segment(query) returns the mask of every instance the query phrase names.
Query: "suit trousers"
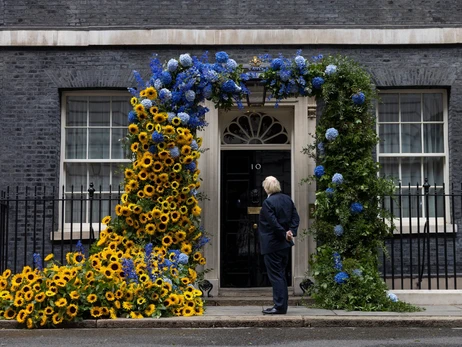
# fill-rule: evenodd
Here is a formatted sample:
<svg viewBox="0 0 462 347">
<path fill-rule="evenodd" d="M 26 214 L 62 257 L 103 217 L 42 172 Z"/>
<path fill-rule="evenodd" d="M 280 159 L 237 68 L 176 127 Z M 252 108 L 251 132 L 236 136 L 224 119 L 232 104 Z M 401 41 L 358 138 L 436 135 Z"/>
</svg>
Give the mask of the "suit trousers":
<svg viewBox="0 0 462 347">
<path fill-rule="evenodd" d="M 274 307 L 282 312 L 286 312 L 288 307 L 288 291 L 286 275 L 286 268 L 288 263 L 291 247 L 284 249 L 266 254 L 264 254 L 264 261 L 266 266 L 267 272 L 273 291 L 273 297 Z"/>
</svg>

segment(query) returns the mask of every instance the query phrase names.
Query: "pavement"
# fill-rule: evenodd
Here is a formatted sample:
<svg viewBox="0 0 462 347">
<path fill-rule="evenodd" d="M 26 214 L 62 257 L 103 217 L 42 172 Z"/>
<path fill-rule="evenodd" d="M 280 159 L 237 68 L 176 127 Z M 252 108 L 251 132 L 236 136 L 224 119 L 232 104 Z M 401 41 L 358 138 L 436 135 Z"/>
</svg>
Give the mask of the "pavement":
<svg viewBox="0 0 462 347">
<path fill-rule="evenodd" d="M 59 328 L 225 328 L 248 327 L 437 327 L 462 328 L 462 305 L 428 305 L 424 306 L 418 305 L 425 310 L 418 312 L 405 313 L 389 312 L 364 312 L 320 309 L 303 306 L 290 306 L 286 315 L 263 315 L 261 311 L 266 307 L 258 306 L 207 306 L 203 316 L 162 318 L 154 319 L 149 318 L 139 319 L 94 319 L 60 325 Z M 15 321 L 0 320 L 0 329 L 24 328 Z"/>
</svg>

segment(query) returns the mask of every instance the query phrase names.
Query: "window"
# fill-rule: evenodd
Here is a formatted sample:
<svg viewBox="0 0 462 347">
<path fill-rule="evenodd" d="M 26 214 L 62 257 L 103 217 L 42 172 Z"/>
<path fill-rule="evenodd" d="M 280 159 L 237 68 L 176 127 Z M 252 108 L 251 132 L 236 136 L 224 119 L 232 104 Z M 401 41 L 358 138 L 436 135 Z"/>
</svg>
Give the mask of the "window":
<svg viewBox="0 0 462 347">
<path fill-rule="evenodd" d="M 393 178 L 396 183 L 398 194 L 401 183 L 401 217 L 442 217 L 444 213 L 443 209 L 437 206 L 443 206 L 444 192 L 443 183 L 447 181 L 448 152 L 447 111 L 447 95 L 445 90 L 409 90 L 401 91 L 391 90 L 379 92 L 379 100 L 376 108 L 377 116 L 377 130 L 380 140 L 377 150 L 378 159 L 381 165 L 381 175 Z M 423 190 L 422 186 L 426 177 L 431 186 L 428 211 L 424 206 L 422 199 Z M 394 214 L 399 216 L 400 212 L 396 203 L 394 209 Z"/>
<path fill-rule="evenodd" d="M 71 228 L 68 223 L 74 223 L 74 229 L 81 229 L 82 223 L 87 224 L 91 222 L 99 224 L 100 218 L 111 213 L 116 203 L 120 185 L 123 181 L 123 165 L 130 161 L 120 139 L 126 135 L 128 122 L 127 115 L 131 108 L 129 100 L 130 96 L 125 92 L 86 92 L 67 92 L 63 94 L 62 105 L 62 166 L 61 185 L 64 189 L 65 206 L 63 218 L 67 228 Z M 88 190 L 90 183 L 94 184 L 95 192 L 90 222 L 90 205 L 88 199 Z"/>
</svg>

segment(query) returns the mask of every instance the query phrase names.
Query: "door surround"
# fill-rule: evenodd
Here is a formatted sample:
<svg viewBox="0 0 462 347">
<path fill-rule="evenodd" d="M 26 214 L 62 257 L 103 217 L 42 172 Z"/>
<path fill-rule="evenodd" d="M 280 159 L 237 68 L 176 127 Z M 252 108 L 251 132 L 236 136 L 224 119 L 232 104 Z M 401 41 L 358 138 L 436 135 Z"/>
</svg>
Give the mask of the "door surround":
<svg viewBox="0 0 462 347">
<path fill-rule="evenodd" d="M 316 108 L 314 98 L 300 98 L 279 103 L 281 108 L 290 107 L 293 111 L 290 120 L 279 119 L 290 133 L 290 141 L 292 176 L 291 195 L 297 207 L 301 219 L 299 233 L 292 255 L 293 294 L 302 294 L 299 284 L 307 276 L 309 255 L 315 251 L 315 245 L 311 236 L 303 235 L 303 230 L 307 229 L 309 225 L 308 212 L 310 204 L 314 204 L 315 196 L 315 186 L 306 184 L 300 185 L 301 179 L 308 177 L 314 171 L 315 161 L 306 154 L 301 153 L 302 149 L 315 140 L 309 134 L 314 134 L 316 123 L 316 118 L 312 111 Z M 202 147 L 208 150 L 201 155 L 199 162 L 200 175 L 203 180 L 200 189 L 207 198 L 201 202 L 203 208 L 202 212 L 202 224 L 212 240 L 204 247 L 204 254 L 207 260 L 205 268 L 210 269 L 204 277 L 213 284 L 213 288 L 210 294 L 215 296 L 219 294 L 220 286 L 220 194 L 221 170 L 220 166 L 221 160 L 221 134 L 225 126 L 237 112 L 243 113 L 246 109 L 237 111 L 232 110 L 228 113 L 214 108 L 212 103 L 208 102 L 204 105 L 211 110 L 205 115 L 209 126 L 198 135 L 203 137 L 203 143 Z M 251 145 L 233 146 L 237 149 L 258 149 Z M 274 104 L 269 104 L 265 109 L 269 115 L 274 110 Z M 268 150 L 273 146 L 268 145 Z"/>
</svg>

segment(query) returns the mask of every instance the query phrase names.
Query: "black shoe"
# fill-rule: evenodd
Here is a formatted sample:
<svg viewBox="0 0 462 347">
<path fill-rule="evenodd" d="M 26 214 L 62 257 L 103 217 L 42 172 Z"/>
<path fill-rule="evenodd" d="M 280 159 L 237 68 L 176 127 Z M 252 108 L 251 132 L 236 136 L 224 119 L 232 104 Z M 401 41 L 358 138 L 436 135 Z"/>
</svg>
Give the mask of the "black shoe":
<svg viewBox="0 0 462 347">
<path fill-rule="evenodd" d="M 274 307 L 270 308 L 268 308 L 263 310 L 262 313 L 265 314 L 285 314 L 288 312 L 280 310 L 279 310 Z"/>
</svg>

